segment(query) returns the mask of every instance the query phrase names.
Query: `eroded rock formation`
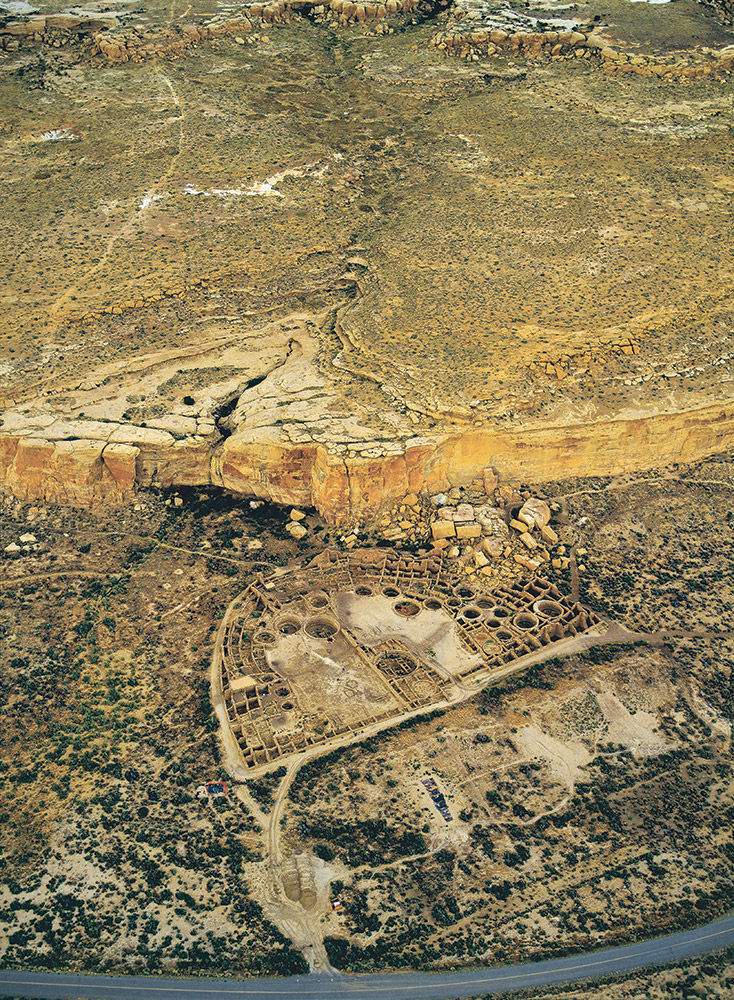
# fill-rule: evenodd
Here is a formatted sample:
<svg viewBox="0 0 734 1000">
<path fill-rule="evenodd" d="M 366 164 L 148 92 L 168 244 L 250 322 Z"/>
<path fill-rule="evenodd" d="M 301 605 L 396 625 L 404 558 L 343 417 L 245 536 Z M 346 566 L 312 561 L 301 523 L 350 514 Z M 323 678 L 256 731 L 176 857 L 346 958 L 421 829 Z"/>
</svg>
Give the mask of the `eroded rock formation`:
<svg viewBox="0 0 734 1000">
<path fill-rule="evenodd" d="M 438 491 L 469 482 L 493 465 L 503 478 L 534 482 L 632 471 L 696 459 L 734 447 L 734 400 L 679 411 L 651 405 L 647 411 L 605 419 L 520 423 L 507 427 L 490 420 L 435 429 L 415 423 L 416 416 L 385 397 L 379 425 L 372 423 L 370 408 L 347 393 L 318 369 L 319 339 L 315 325 L 302 316 L 274 325 L 267 337 L 219 352 L 210 363 L 214 374 L 223 359 L 239 366 L 239 375 L 208 386 L 193 405 L 174 403 L 170 413 L 148 420 L 145 427 L 122 418 L 129 387 L 153 377 L 158 384 L 201 363 L 208 345 L 200 344 L 200 353 L 184 362 L 178 352 L 158 353 L 136 363 L 134 374 L 110 365 L 89 376 L 74 393 L 64 392 L 64 411 L 54 395 L 27 400 L 5 411 L 0 428 L 0 484 L 21 498 L 83 505 L 126 502 L 136 487 L 171 487 L 208 485 L 285 504 L 314 506 L 332 523 L 369 519 L 410 492 Z"/>
</svg>

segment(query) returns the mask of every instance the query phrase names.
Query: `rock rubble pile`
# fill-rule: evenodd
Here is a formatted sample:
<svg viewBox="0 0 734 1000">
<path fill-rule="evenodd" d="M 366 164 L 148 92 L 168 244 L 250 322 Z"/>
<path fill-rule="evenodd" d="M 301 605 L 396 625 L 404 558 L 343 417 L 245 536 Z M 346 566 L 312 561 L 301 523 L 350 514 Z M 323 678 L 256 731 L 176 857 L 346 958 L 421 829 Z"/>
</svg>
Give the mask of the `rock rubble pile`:
<svg viewBox="0 0 734 1000">
<path fill-rule="evenodd" d="M 457 561 L 458 568 L 466 575 L 496 576 L 501 563 L 509 561 L 533 573 L 545 563 L 563 571 L 570 566 L 570 556 L 551 523 L 552 516 L 560 510 L 559 504 L 549 504 L 541 498 L 510 483 L 500 483 L 496 469 L 486 468 L 483 474 L 466 487 L 458 487 L 434 495 L 409 493 L 378 521 L 376 532 L 383 540 L 399 544 L 403 543 L 425 544 Z M 356 544 L 359 532 L 355 531 L 343 538 L 348 549 Z"/>
</svg>

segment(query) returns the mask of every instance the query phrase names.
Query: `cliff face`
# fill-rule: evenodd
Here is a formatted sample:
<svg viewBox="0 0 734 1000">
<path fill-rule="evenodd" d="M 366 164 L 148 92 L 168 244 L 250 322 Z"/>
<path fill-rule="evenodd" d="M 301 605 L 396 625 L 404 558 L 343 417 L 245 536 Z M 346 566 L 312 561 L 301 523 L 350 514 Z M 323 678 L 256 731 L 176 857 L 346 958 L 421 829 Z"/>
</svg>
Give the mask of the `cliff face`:
<svg viewBox="0 0 734 1000">
<path fill-rule="evenodd" d="M 91 440 L 54 441 L 33 437 L 21 438 L 8 435 L 0 437 L 0 480 L 10 492 L 24 499 L 41 499 L 53 502 L 90 506 L 102 500 L 123 501 L 131 492 L 137 479 L 136 460 L 139 454 L 139 448 L 120 444 L 107 445 Z"/>
<path fill-rule="evenodd" d="M 731 115 L 716 83 L 695 84 L 698 74 L 733 68 L 718 21 L 692 9 L 691 45 L 681 51 L 680 29 L 635 7 L 611 24 L 570 19 L 577 30 L 541 30 L 535 16 L 476 0 L 435 6 L 419 1 L 267 0 L 186 21 L 79 11 L 0 19 L 0 44 L 20 66 L 40 46 L 45 102 L 33 99 L 38 73 L 24 75 L 12 122 L 0 123 L 0 162 L 12 180 L 9 247 L 41 248 L 8 275 L 0 320 L 0 486 L 27 499 L 86 505 L 127 502 L 137 488 L 206 485 L 290 504 L 314 505 L 333 523 L 366 518 L 410 492 L 441 489 L 471 480 L 486 466 L 525 482 L 644 468 L 721 451 L 731 445 L 732 333 Z M 401 31 L 375 22 L 359 52 L 346 45 L 335 62 L 333 37 L 323 28 L 416 10 L 437 19 L 435 33 L 422 18 L 406 17 Z M 167 72 L 164 57 L 184 56 L 202 43 L 211 73 Z M 631 76 L 652 73 L 691 80 L 682 111 L 664 87 Z M 93 72 L 95 65 L 153 60 L 152 75 L 139 66 Z M 604 88 L 603 109 L 596 69 L 631 77 Z M 293 25 L 262 37 L 260 24 L 283 20 Z"/>
<path fill-rule="evenodd" d="M 251 339 L 203 340 L 135 357 L 134 364 L 114 362 L 90 371 L 76 387 L 29 395 L 5 409 L 0 420 L 0 485 L 22 499 L 87 506 L 126 503 L 138 487 L 214 486 L 243 496 L 263 498 L 285 505 L 314 506 L 331 524 L 368 520 L 409 493 L 438 492 L 473 481 L 490 465 L 503 479 L 534 483 L 580 476 L 617 474 L 691 461 L 734 448 L 734 399 L 714 401 L 709 394 L 684 410 L 682 397 L 650 391 L 620 410 L 614 418 L 599 418 L 588 396 L 584 421 L 568 400 L 557 412 L 569 417 L 513 415 L 510 424 L 477 411 L 442 419 L 425 417 L 371 381 L 324 364 L 319 329 L 304 315 L 294 314 L 285 322 L 276 322 Z M 141 385 L 152 402 L 129 405 Z M 606 371 L 615 375 L 614 361 L 606 358 Z"/>
<path fill-rule="evenodd" d="M 370 459 L 346 458 L 330 455 L 326 449 L 254 449 L 236 438 L 228 439 L 218 482 L 229 490 L 267 497 L 278 502 L 313 505 L 332 523 L 341 523 L 349 518 L 366 519 L 410 492 L 438 491 L 476 479 L 487 465 L 497 468 L 502 478 L 534 483 L 582 476 L 605 475 L 644 470 L 678 462 L 690 462 L 734 447 L 734 401 L 691 411 L 505 432 L 494 429 L 472 430 L 406 448 L 402 454 Z"/>
<path fill-rule="evenodd" d="M 136 485 L 169 487 L 213 485 L 247 496 L 264 498 L 284 504 L 313 506 L 332 524 L 368 519 L 409 492 L 438 491 L 469 482 L 488 465 L 496 467 L 502 477 L 532 483 L 575 477 L 638 471 L 675 462 L 690 462 L 734 447 L 734 401 L 689 411 L 651 414 L 641 417 L 503 431 L 489 427 L 471 430 L 410 444 L 398 453 L 366 458 L 336 454 L 323 444 L 295 445 L 283 438 L 267 440 L 239 432 L 214 443 L 199 440 L 179 441 L 148 435 L 136 443 L 48 439 L 8 434 L 0 437 L 0 482 L 11 492 L 24 499 L 90 506 L 101 503 L 123 503 L 130 499 Z"/>
</svg>

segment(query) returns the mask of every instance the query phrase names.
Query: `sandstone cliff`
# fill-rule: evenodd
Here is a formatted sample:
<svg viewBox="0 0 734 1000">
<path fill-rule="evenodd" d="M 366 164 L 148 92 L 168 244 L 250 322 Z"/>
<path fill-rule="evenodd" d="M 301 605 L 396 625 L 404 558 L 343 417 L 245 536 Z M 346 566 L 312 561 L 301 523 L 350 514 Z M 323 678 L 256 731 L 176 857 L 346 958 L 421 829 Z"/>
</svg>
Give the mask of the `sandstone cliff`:
<svg viewBox="0 0 734 1000">
<path fill-rule="evenodd" d="M 489 464 L 497 468 L 502 478 L 536 483 L 573 477 L 638 471 L 672 463 L 693 461 L 734 448 L 734 400 L 684 412 L 661 412 L 626 418 L 505 430 L 489 426 L 405 442 L 398 451 L 375 445 L 373 457 L 340 454 L 339 442 L 296 444 L 276 427 L 239 430 L 222 441 L 217 435 L 176 440 L 171 435 L 142 428 L 115 429 L 110 439 L 37 437 L 38 432 L 0 434 L 0 484 L 20 498 L 89 506 L 104 502 L 121 503 L 129 499 L 136 486 L 179 487 L 211 484 L 236 493 L 286 504 L 314 506 L 330 523 L 370 519 L 409 492 L 438 491 L 470 482 Z M 61 424 L 46 430 L 47 435 L 68 433 Z M 84 432 L 83 420 L 76 429 Z"/>
</svg>

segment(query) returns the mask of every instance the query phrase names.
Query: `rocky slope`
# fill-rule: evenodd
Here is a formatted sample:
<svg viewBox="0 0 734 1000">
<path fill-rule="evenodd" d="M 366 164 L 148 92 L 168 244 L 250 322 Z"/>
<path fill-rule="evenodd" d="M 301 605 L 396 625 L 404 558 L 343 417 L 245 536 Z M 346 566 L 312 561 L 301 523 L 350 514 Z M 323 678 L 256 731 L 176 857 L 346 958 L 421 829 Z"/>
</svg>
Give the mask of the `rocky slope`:
<svg viewBox="0 0 734 1000">
<path fill-rule="evenodd" d="M 729 47 L 719 50 L 697 46 L 667 54 L 641 52 L 636 44 L 628 52 L 615 41 L 594 30 L 594 24 L 583 24 L 576 19 L 571 26 L 551 14 L 541 22 L 534 14 L 523 15 L 484 0 L 446 0 L 438 5 L 428 0 L 392 0 L 356 3 L 351 0 L 328 0 L 327 4 L 308 0 L 271 0 L 245 3 L 224 13 L 181 23 L 129 25 L 130 16 L 77 10 L 47 15 L 37 13 L 0 24 L 0 48 L 12 53 L 28 47 L 72 47 L 83 57 L 110 65 L 182 58 L 198 46 L 232 38 L 242 45 L 262 41 L 261 31 L 269 25 L 288 24 L 303 18 L 337 28 L 377 21 L 380 30 L 393 31 L 382 23 L 416 12 L 421 19 L 432 19 L 445 10 L 446 23 L 430 40 L 439 52 L 472 60 L 504 53 L 520 59 L 538 60 L 584 58 L 608 73 L 631 73 L 671 80 L 699 80 L 711 76 L 727 76 L 734 66 L 734 54 Z M 733 15 L 732 0 L 712 0 L 712 5 L 729 21 Z"/>
</svg>

